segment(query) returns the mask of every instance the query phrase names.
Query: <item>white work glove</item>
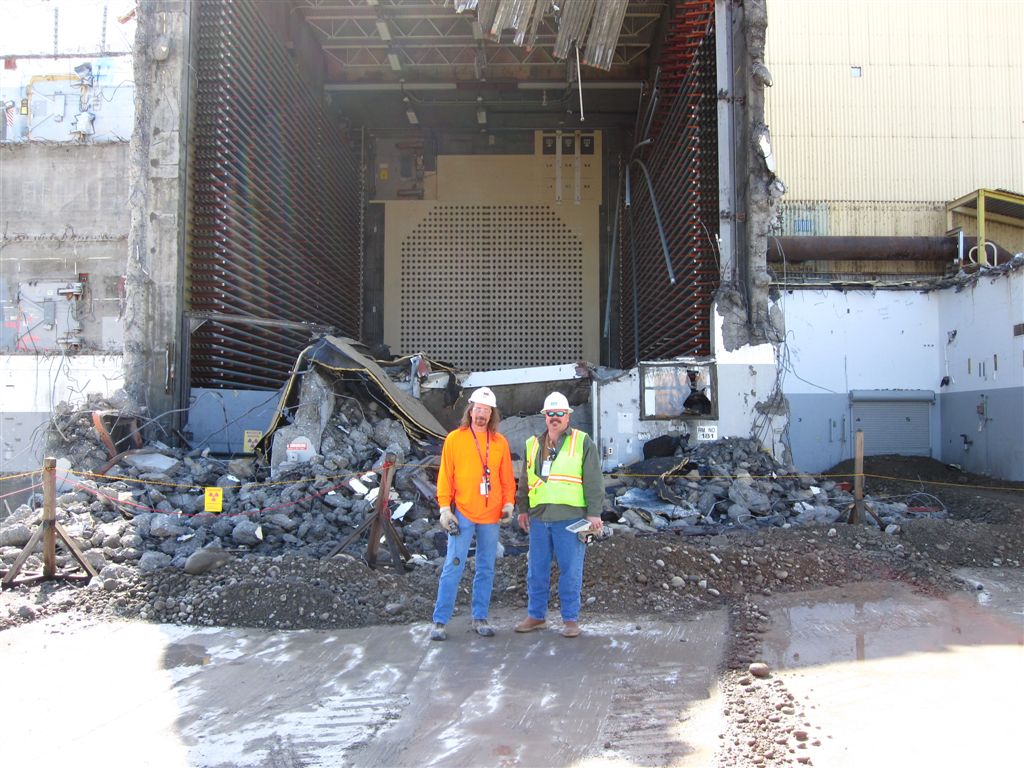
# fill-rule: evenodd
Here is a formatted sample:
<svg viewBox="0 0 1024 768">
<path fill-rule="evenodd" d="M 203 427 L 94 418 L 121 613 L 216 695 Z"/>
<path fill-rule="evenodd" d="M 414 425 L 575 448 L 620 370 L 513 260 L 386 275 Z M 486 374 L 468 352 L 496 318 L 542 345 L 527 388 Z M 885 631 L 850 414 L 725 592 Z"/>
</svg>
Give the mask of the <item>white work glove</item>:
<svg viewBox="0 0 1024 768">
<path fill-rule="evenodd" d="M 457 526 L 458 522 L 456 516 L 451 510 L 450 506 L 445 506 L 440 508 L 440 526 L 446 533 L 451 531 L 452 528 Z"/>
<path fill-rule="evenodd" d="M 508 503 L 503 506 L 501 511 L 502 513 L 499 523 L 502 524 L 508 523 L 512 521 L 514 514 L 514 506 L 512 503 Z"/>
</svg>

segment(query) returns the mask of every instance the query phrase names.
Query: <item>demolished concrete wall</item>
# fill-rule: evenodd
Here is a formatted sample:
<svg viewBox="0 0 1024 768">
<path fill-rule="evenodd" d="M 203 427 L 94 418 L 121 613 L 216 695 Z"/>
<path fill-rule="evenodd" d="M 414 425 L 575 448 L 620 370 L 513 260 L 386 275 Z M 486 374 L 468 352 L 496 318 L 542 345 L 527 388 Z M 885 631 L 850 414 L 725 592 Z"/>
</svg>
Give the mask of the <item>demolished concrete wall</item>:
<svg viewBox="0 0 1024 768">
<path fill-rule="evenodd" d="M 0 346 L 3 395 L 0 399 L 0 475 L 39 469 L 43 457 L 42 427 L 59 401 L 81 403 L 89 393 L 111 394 L 122 382 L 124 279 L 129 220 L 126 203 L 128 150 L 127 143 L 70 135 L 63 120 L 65 140 L 32 141 L 27 135 L 0 143 L 0 316 Z M 54 70 L 69 71 L 83 60 L 62 56 L 49 66 Z"/>
<path fill-rule="evenodd" d="M 956 287 L 938 291 L 938 323 L 935 353 L 942 361 L 939 395 L 941 434 L 938 456 L 944 461 L 961 465 L 966 470 L 1000 479 L 1024 481 L 1024 324 L 1024 254 L 1018 254 L 1008 267 L 982 270 Z"/>
<path fill-rule="evenodd" d="M 1014 316 L 1024 304 L 1024 256 L 1019 256 L 1009 267 L 988 269 L 933 291 L 841 291 L 830 288 L 789 290 L 782 297 L 790 335 L 783 346 L 784 390 L 792 412 L 789 430 L 795 462 L 803 471 L 819 472 L 853 456 L 853 433 L 864 425 L 856 423 L 855 399 L 873 393 L 882 402 L 932 393 L 928 428 L 930 455 L 974 472 L 1006 480 L 1024 480 L 1024 376 L 1021 369 L 1021 335 L 1013 336 Z M 879 453 L 866 437 L 865 453 Z"/>
<path fill-rule="evenodd" d="M 729 19 L 733 72 L 726 73 L 719 69 L 719 77 L 728 76 L 729 82 L 719 84 L 720 96 L 733 102 L 733 123 L 729 151 L 734 161 L 732 165 L 733 198 L 721 200 L 723 227 L 733 234 L 734 253 L 722 256 L 721 286 L 716 296 L 717 309 L 724 318 L 721 341 L 725 349 L 734 350 L 744 345 L 779 341 L 784 335 L 783 318 L 769 300 L 770 279 L 767 270 L 767 239 L 777 216 L 777 203 L 785 191 L 785 185 L 776 175 L 770 132 L 765 116 L 765 88 L 772 85 L 771 76 L 764 64 L 766 34 L 768 22 L 766 0 L 749 0 L 741 5 L 733 4 L 726 13 L 719 12 L 719 22 Z"/>
<path fill-rule="evenodd" d="M 180 0 L 140 4 L 135 45 L 136 119 L 129 157 L 129 206 L 131 213 L 128 248 L 125 324 L 125 380 L 127 393 L 157 416 L 166 413 L 167 427 L 177 427 L 183 393 L 182 380 L 181 320 L 183 311 L 183 239 L 185 211 L 185 178 L 187 159 L 187 118 L 188 92 L 192 78 L 189 69 L 189 25 L 193 4 Z"/>
</svg>

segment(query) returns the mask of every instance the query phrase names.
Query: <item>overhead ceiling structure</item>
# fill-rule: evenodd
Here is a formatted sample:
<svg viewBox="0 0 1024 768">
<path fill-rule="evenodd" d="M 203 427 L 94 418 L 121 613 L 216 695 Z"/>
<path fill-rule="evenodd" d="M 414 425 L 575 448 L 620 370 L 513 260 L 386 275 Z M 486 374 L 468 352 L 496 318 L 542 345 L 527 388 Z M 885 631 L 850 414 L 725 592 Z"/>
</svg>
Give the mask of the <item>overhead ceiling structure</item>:
<svg viewBox="0 0 1024 768">
<path fill-rule="evenodd" d="M 582 81 L 582 111 L 585 121 L 594 128 L 636 113 L 639 84 L 650 76 L 650 52 L 660 34 L 668 0 L 642 2 L 620 0 L 396 0 L 295 0 L 295 13 L 310 26 L 324 52 L 326 86 L 334 107 L 358 124 L 374 127 L 412 124 L 469 130 L 532 129 L 557 126 L 567 112 L 578 123 L 581 107 L 577 82 Z"/>
</svg>

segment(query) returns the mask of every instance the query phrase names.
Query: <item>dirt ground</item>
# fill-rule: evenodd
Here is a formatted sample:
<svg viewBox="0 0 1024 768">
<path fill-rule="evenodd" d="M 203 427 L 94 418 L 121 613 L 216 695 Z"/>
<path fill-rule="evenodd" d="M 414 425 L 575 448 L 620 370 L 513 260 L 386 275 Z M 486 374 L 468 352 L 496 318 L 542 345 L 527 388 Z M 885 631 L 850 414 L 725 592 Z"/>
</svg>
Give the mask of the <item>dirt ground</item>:
<svg viewBox="0 0 1024 768">
<path fill-rule="evenodd" d="M 757 601 L 768 595 L 869 580 L 897 580 L 927 594 L 940 595 L 967 588 L 952 572 L 959 567 L 1019 568 L 1024 550 L 1024 486 L 973 476 L 928 458 L 870 457 L 865 462 L 865 492 L 871 496 L 903 501 L 923 514 L 895 531 L 883 532 L 875 523 L 755 529 L 712 536 L 682 536 L 672 533 L 613 537 L 589 547 L 585 568 L 583 621 L 602 616 L 656 617 L 668 621 L 684 620 L 711 606 L 727 606 L 731 616 L 729 646 L 720 684 L 726 700 L 731 702 L 729 741 L 723 743 L 719 764 L 742 766 L 807 764 L 814 740 L 777 715 L 792 708 L 791 698 L 780 684 L 755 679 L 748 667 L 759 660 L 760 640 L 770 620 Z M 341 556 L 324 562 L 285 557 L 237 560 L 209 573 L 191 577 L 179 571 L 138 575 L 127 587 L 113 589 L 72 587 L 58 582 L 6 590 L 0 596 L 0 629 L 62 612 L 211 626 L 249 626 L 273 628 L 326 628 L 429 621 L 439 568 L 430 562 L 403 573 L 386 567 L 373 571 L 355 557 Z M 506 614 L 525 614 L 526 556 L 512 556 L 498 560 L 492 605 Z M 852 462 L 846 462 L 823 474 L 835 480 L 852 479 Z M 458 605 L 466 613 L 470 578 L 466 574 Z M 552 596 L 552 615 L 557 618 L 557 597 Z"/>
</svg>

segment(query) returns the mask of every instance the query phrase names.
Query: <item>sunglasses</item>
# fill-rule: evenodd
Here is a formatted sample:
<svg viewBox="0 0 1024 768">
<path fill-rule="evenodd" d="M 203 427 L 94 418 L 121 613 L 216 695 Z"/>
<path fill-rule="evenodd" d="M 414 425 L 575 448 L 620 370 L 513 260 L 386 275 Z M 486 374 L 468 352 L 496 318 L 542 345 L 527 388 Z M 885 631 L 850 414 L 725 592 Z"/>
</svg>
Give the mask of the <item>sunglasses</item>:
<svg viewBox="0 0 1024 768">
<path fill-rule="evenodd" d="M 545 415 L 548 417 L 556 417 L 560 418 L 567 415 L 567 411 L 547 411 Z"/>
</svg>

